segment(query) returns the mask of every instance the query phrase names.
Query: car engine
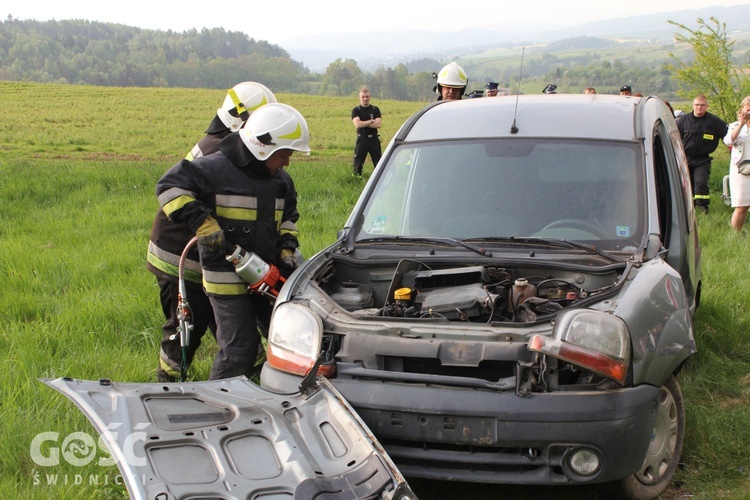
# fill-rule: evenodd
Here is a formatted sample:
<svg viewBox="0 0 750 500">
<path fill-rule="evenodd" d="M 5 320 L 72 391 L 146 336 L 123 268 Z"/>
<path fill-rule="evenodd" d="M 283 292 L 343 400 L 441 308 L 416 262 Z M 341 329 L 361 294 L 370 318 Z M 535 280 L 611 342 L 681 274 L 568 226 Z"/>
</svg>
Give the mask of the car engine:
<svg viewBox="0 0 750 500">
<path fill-rule="evenodd" d="M 613 271 L 603 274 L 590 274 L 563 272 L 541 274 L 540 270 L 507 269 L 502 267 L 484 266 L 453 267 L 433 269 L 422 263 L 406 260 L 399 262 L 386 292 L 378 292 L 378 283 L 364 283 L 351 280 L 340 282 L 330 296 L 338 305 L 359 316 L 371 316 L 477 322 L 533 322 L 546 317 L 551 317 L 564 308 L 615 286 L 621 274 Z"/>
</svg>

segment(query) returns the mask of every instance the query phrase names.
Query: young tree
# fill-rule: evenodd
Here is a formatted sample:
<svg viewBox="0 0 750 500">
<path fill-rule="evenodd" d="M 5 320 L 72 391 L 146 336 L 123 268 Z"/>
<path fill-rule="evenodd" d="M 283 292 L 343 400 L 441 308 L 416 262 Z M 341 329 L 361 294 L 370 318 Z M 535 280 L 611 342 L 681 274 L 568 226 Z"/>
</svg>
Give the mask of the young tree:
<svg viewBox="0 0 750 500">
<path fill-rule="evenodd" d="M 720 23 L 718 19 L 711 17 L 709 24 L 701 18 L 697 18 L 698 28 L 692 29 L 685 25 L 670 20 L 669 23 L 681 29 L 683 33 L 675 33 L 675 42 L 691 45 L 694 60 L 687 62 L 681 60 L 671 51 L 670 56 L 677 64 L 669 66 L 673 70 L 679 86 L 678 96 L 691 100 L 698 94 L 704 94 L 709 97 L 714 113 L 730 123 L 736 119 L 736 109 L 741 99 L 750 89 L 747 79 L 742 74 L 739 68 L 735 67 L 732 62 L 732 48 L 734 43 L 727 40 L 726 23 Z"/>
</svg>

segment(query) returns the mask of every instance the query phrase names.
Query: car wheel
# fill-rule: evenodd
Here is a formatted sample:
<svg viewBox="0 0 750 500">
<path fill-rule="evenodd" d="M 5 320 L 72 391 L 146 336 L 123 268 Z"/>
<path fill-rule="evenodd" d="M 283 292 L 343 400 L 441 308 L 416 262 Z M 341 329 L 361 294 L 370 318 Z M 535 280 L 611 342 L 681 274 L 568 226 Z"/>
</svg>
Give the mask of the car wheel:
<svg viewBox="0 0 750 500">
<path fill-rule="evenodd" d="M 667 489 L 678 466 L 681 456 L 685 431 L 685 416 L 684 403 L 680 387 L 674 376 L 670 377 L 662 388 L 655 423 L 646 457 L 640 470 L 634 474 L 620 481 L 617 489 L 628 498 L 640 500 L 647 500 L 656 498 Z"/>
</svg>

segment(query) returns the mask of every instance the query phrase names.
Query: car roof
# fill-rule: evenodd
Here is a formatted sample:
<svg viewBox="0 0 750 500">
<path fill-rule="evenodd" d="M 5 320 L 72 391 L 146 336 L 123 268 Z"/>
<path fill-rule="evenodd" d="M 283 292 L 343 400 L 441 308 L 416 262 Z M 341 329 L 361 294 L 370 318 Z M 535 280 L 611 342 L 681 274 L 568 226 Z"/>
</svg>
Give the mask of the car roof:
<svg viewBox="0 0 750 500">
<path fill-rule="evenodd" d="M 662 105 L 663 109 L 657 109 L 658 115 L 669 109 L 657 98 L 643 98 L 615 95 L 555 94 L 551 95 L 534 95 L 508 96 L 433 103 L 414 115 L 404 126 L 398 139 L 407 141 L 440 140 L 463 138 L 512 137 L 538 137 L 619 140 L 638 140 L 636 116 L 638 108 Z M 517 129 L 516 133 L 511 132 L 513 125 Z"/>
</svg>

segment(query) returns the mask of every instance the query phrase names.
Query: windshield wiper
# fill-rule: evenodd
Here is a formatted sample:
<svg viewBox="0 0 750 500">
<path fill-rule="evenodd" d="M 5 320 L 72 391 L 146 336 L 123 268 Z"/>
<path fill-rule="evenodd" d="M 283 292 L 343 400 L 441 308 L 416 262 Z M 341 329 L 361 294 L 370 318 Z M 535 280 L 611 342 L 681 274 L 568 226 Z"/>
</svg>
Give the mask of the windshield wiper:
<svg viewBox="0 0 750 500">
<path fill-rule="evenodd" d="M 528 244 L 551 247 L 580 249 L 596 255 L 604 257 L 615 262 L 619 262 L 623 260 L 615 256 L 592 245 L 571 240 L 554 238 L 522 237 L 512 236 L 510 237 L 490 237 L 472 238 L 468 241 L 477 242 L 501 242 L 511 244 L 528 245 Z"/>
<path fill-rule="evenodd" d="M 383 237 L 362 239 L 357 241 L 357 243 L 405 243 L 440 244 L 447 245 L 453 247 L 462 247 L 470 250 L 480 255 L 488 257 L 492 257 L 492 253 L 485 249 L 474 245 L 465 241 L 447 237 L 417 237 L 394 236 L 390 237 Z"/>
</svg>

